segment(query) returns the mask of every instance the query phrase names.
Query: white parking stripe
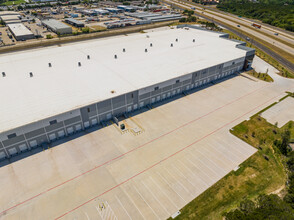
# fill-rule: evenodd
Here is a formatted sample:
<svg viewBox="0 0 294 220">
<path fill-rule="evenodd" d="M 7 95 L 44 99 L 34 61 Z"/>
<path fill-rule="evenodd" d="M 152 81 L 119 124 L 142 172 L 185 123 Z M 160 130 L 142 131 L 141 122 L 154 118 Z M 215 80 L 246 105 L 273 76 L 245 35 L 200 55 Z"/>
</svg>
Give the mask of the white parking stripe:
<svg viewBox="0 0 294 220">
<path fill-rule="evenodd" d="M 159 183 L 156 183 L 154 179 L 153 179 L 151 175 L 150 178 L 158 189 L 159 189 L 159 191 L 163 193 L 166 198 L 178 209 L 179 209 L 179 206 L 178 206 L 169 198 L 170 197 L 166 195 L 165 191 L 161 189 L 161 187 L 157 184 Z"/>
<path fill-rule="evenodd" d="M 196 188 L 198 187 L 193 183 L 191 183 L 189 179 L 177 168 L 173 163 L 172 166 L 173 166 L 175 171 L 178 171 L 176 172 L 180 175 L 178 176 L 182 176 L 183 179 L 187 180 L 187 182 L 191 185 L 192 185 L 193 188 L 194 186 L 194 190 L 197 191 Z"/>
<path fill-rule="evenodd" d="M 189 158 L 187 158 L 187 162 L 188 160 L 195 168 L 199 170 L 211 181 L 213 181 L 207 174 L 200 169 L 198 169 L 198 166 L 193 163 Z"/>
<path fill-rule="evenodd" d="M 159 204 L 166 212 L 169 216 L 169 212 L 167 210 L 158 199 L 154 194 L 149 188 L 142 180 L 141 182 L 144 186 L 154 198 Z"/>
<path fill-rule="evenodd" d="M 157 173 L 163 180 L 176 194 L 186 203 L 187 203 L 187 201 L 173 189 L 173 188 L 162 175 L 158 172 Z"/>
<path fill-rule="evenodd" d="M 87 220 L 91 220 L 90 219 L 87 213 L 85 212 L 84 211 L 85 216 L 86 214 Z"/>
<path fill-rule="evenodd" d="M 146 205 L 147 203 L 147 205 L 158 219 L 161 219 L 159 217 L 149 204 L 141 194 L 138 190 L 134 184 L 133 186 L 134 188 L 139 195 L 145 203 Z"/>
<path fill-rule="evenodd" d="M 117 196 L 115 194 L 116 199 L 120 205 L 126 213 L 128 215 L 129 219 L 133 219 L 131 217 L 121 202 Z"/>
<path fill-rule="evenodd" d="M 168 169 L 164 168 L 167 172 L 168 173 L 169 173 L 171 177 L 175 180 L 176 183 L 180 184 L 185 191 L 189 194 L 190 194 L 190 191 L 177 179 L 179 178 L 177 178 L 173 175 L 170 173 Z"/>
<path fill-rule="evenodd" d="M 199 179 L 206 187 L 210 187 L 209 186 L 201 177 L 197 176 L 196 175 L 190 168 L 181 161 L 178 161 L 194 176 L 197 180 Z"/>
<path fill-rule="evenodd" d="M 143 218 L 143 219 L 147 219 L 145 217 L 140 210 L 136 205 L 129 195 L 128 194 L 126 190 L 123 190 L 132 203 L 136 208 Z"/>
</svg>

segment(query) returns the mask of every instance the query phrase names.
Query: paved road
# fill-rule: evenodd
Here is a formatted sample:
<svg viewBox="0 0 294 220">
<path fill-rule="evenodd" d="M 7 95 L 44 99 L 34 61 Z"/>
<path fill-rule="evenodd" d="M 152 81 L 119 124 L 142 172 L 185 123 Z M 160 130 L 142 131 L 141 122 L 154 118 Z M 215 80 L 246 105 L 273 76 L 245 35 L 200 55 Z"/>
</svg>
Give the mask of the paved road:
<svg viewBox="0 0 294 220">
<path fill-rule="evenodd" d="M 288 69 L 293 72 L 294 72 L 294 64 L 281 56 L 267 47 L 253 39 L 252 38 L 250 42 L 257 47 L 266 53 L 271 56 L 279 62 Z M 200 15 L 198 12 L 197 16 L 204 18 L 209 21 L 216 23 L 218 25 L 222 26 L 242 38 L 245 39 L 247 38 L 246 32 L 244 31 L 237 31 L 229 26 L 231 24 L 227 25 L 230 21 L 228 22 L 227 23 L 225 19 L 221 19 L 224 21 L 222 22 L 218 22 L 213 19 L 212 19 L 204 13 L 205 14 L 200 13 Z M 165 0 L 165 3 L 168 4 L 173 4 L 173 7 L 181 10 L 183 9 L 179 7 L 174 4 L 175 2 L 167 0 Z M 180 4 L 182 5 L 181 6 L 186 8 L 190 8 L 189 6 Z M 264 39 L 263 36 L 262 39 Z"/>
<path fill-rule="evenodd" d="M 204 11 L 202 7 L 201 7 L 193 5 L 198 13 L 202 13 L 207 14 L 211 16 L 217 16 L 219 20 L 219 18 L 223 18 L 234 23 L 235 27 L 238 23 L 241 27 L 241 29 L 246 27 L 252 29 L 249 31 L 254 31 L 254 33 L 258 34 L 262 34 L 268 38 L 264 39 L 270 43 L 276 42 L 274 44 L 276 45 L 279 42 L 283 43 L 289 46 L 293 49 L 294 47 L 294 34 L 284 31 L 281 30 L 268 25 L 261 24 L 263 28 L 259 29 L 253 28 L 252 25 L 253 21 L 245 18 L 241 18 L 232 14 L 223 12 L 215 9 L 207 8 Z M 186 4 L 186 3 L 191 6 L 192 6 L 193 3 L 191 3 L 185 0 L 174 0 L 172 1 L 177 2 L 182 4 Z M 277 36 L 273 34 L 275 33 L 279 33 L 279 35 Z"/>
</svg>

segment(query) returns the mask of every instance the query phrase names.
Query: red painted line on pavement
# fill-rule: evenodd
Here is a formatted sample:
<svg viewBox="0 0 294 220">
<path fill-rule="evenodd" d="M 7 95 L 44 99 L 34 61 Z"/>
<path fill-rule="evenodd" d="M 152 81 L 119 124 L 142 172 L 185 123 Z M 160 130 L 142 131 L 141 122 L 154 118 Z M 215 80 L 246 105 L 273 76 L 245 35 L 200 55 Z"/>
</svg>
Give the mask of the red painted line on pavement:
<svg viewBox="0 0 294 220">
<path fill-rule="evenodd" d="M 1 215 L 12 209 L 13 209 L 36 198 L 65 184 L 74 180 L 103 166 L 130 153 L 139 149 L 157 140 L 174 132 L 182 128 L 211 114 L 237 101 L 254 93 L 259 90 L 264 88 L 270 85 L 271 84 L 268 84 L 264 86 L 257 89 L 238 98 L 232 101 L 209 112 L 178 127 L 168 132 L 161 135 L 156 138 L 149 141 L 135 148 L 105 162 L 101 164 L 96 166 L 91 169 L 80 174 L 76 176 L 50 188 L 40 193 L 21 202 L 15 205 L 8 208 L 0 213 L 0 215 Z"/>
<path fill-rule="evenodd" d="M 134 178 L 147 171 L 161 163 L 165 161 L 183 151 L 200 141 L 215 133 L 221 129 L 227 126 L 237 120 L 253 111 L 263 105 L 280 96 L 280 93 L 279 95 L 272 98 L 255 107 L 249 111 L 245 113 L 231 121 L 227 123 L 208 134 L 195 141 L 179 150 L 165 158 L 156 163 L 149 167 L 143 170 L 129 178 L 120 183 L 105 191 L 97 196 L 94 197 L 78 206 L 54 219 L 57 220 L 74 211 L 105 194 L 120 186 Z"/>
</svg>

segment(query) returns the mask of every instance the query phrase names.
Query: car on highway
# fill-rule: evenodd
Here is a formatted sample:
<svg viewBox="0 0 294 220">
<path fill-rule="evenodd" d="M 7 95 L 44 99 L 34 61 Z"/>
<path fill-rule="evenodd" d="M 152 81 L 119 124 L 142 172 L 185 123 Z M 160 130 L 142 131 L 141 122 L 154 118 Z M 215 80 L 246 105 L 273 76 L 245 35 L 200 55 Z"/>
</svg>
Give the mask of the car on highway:
<svg viewBox="0 0 294 220">
<path fill-rule="evenodd" d="M 274 33 L 274 35 L 278 36 L 279 34 L 278 33 Z"/>
<path fill-rule="evenodd" d="M 237 25 L 237 27 L 240 27 L 240 25 Z"/>
</svg>

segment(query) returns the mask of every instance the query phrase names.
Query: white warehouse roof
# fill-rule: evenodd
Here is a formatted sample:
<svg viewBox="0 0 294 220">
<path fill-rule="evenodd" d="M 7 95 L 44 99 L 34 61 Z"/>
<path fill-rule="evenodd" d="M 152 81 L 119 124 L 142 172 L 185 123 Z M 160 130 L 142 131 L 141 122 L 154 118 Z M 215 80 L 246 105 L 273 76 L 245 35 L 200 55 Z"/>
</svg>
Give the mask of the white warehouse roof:
<svg viewBox="0 0 294 220">
<path fill-rule="evenodd" d="M 173 29 L 142 33 L 131 34 L 127 36 L 119 36 L 92 40 L 51 47 L 42 48 L 0 55 L 0 61 L 1 71 L 5 72 L 5 78 L 0 73 L 0 98 L 1 102 L 0 115 L 0 133 L 27 124 L 90 104 L 155 84 L 209 67 L 239 58 L 245 57 L 246 51 L 235 47 L 238 43 L 218 37 L 221 34 L 189 28 L 189 30 L 181 29 Z M 29 77 L 30 71 L 35 76 Z M 48 63 L 52 63 L 52 67 L 48 67 Z M 149 47 L 151 42 L 154 47 Z M 124 47 L 127 52 L 122 52 Z M 146 47 L 149 52 L 144 52 Z M 77 66 L 80 61 L 82 66 Z M 114 59 L 115 53 L 118 58 Z M 174 41 L 178 37 L 178 42 Z M 88 54 L 91 58 L 87 59 Z M 115 94 L 110 93 L 114 90 Z"/>
<path fill-rule="evenodd" d="M 17 23 L 15 24 L 9 24 L 7 25 L 17 38 L 18 37 L 30 35 L 33 35 L 33 33 L 26 27 L 21 23 Z"/>
</svg>

